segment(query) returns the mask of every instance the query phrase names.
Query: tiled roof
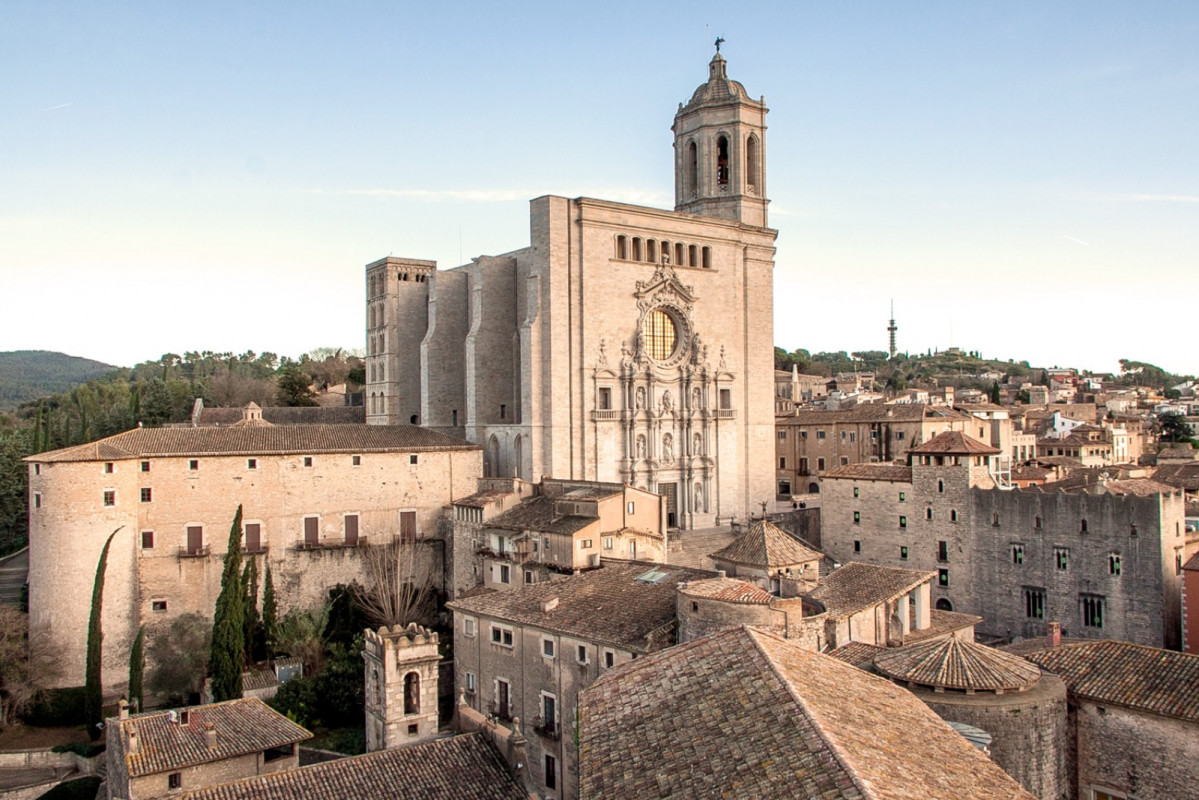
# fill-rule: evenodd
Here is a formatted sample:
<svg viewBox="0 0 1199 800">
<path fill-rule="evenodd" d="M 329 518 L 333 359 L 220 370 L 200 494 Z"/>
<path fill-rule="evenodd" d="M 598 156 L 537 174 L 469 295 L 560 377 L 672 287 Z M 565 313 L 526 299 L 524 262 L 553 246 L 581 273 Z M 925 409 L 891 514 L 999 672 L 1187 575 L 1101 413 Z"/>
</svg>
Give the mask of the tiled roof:
<svg viewBox="0 0 1199 800">
<path fill-rule="evenodd" d="M 979 455 L 1000 454 L 1000 450 L 966 435 L 959 431 L 947 431 L 937 435 L 920 445 L 911 449 L 912 454 L 962 454 Z"/>
<path fill-rule="evenodd" d="M 1042 650 L 1025 656 L 1045 670 L 1063 678 L 1072 694 L 1097 701 L 1115 704 L 1199 723 L 1199 656 L 1118 641 L 1103 640 Z"/>
<path fill-rule="evenodd" d="M 807 595 L 824 604 L 831 619 L 837 619 L 893 599 L 934 578 L 936 573 L 881 566 L 856 562 L 851 562 L 823 577 L 817 587 Z"/>
<path fill-rule="evenodd" d="M 819 560 L 823 555 L 806 547 L 791 536 L 767 520 L 759 520 L 753 524 L 725 548 L 708 556 L 714 560 L 770 569 Z"/>
<path fill-rule="evenodd" d="M 773 797 L 910 800 L 980 800 L 984 798 L 1031 798 L 1017 783 L 907 691 L 883 679 L 768 633 L 742 626 L 635 660 L 609 671 L 580 695 L 580 791 L 582 798 L 718 798 Z"/>
<path fill-rule="evenodd" d="M 902 465 L 878 463 L 860 463 L 846 465 L 838 467 L 821 475 L 821 479 L 843 479 L 866 480 L 898 482 L 912 482 L 912 471 L 910 466 Z"/>
<path fill-rule="evenodd" d="M 181 800 L 377 800 L 393 800 L 397 798 L 419 798 L 423 800 L 528 800 L 529 795 L 509 769 L 503 758 L 481 733 L 462 735 L 318 764 L 293 770 L 263 775 L 176 795 Z"/>
<path fill-rule="evenodd" d="M 544 496 L 536 496 L 525 500 L 519 504 L 490 518 L 484 527 L 515 531 L 532 531 L 570 535 L 594 523 L 598 522 L 598 518 L 569 515 L 560 515 L 557 511 L 556 500 L 560 498 Z"/>
<path fill-rule="evenodd" d="M 263 421 L 276 425 L 302 425 L 365 424 L 365 406 L 349 406 L 339 405 L 331 407 L 266 407 L 261 409 Z M 198 426 L 226 426 L 236 424 L 243 419 L 243 407 L 206 407 L 201 411 Z"/>
<path fill-rule="evenodd" d="M 268 707 L 259 699 L 247 698 L 187 708 L 188 725 L 170 721 L 170 713 L 176 713 L 179 720 L 184 712 L 157 712 L 138 715 L 124 720 L 110 719 L 107 723 L 123 737 L 134 728 L 139 742 L 138 752 L 131 753 L 126 750 L 126 762 L 130 777 L 149 775 L 229 758 L 281 746 L 311 738 L 311 733 Z M 212 725 L 216 733 L 216 748 L 208 748 L 205 733 L 207 725 Z"/>
<path fill-rule="evenodd" d="M 904 643 L 913 643 L 959 631 L 965 628 L 975 626 L 983 622 L 983 618 L 975 615 L 932 608 L 929 612 L 930 618 L 930 624 L 928 628 L 919 630 L 911 630 L 904 638 Z"/>
<path fill-rule="evenodd" d="M 715 577 L 713 572 L 661 564 L 604 559 L 602 567 L 561 580 L 503 591 L 486 591 L 460 597 L 446 606 L 455 612 L 479 615 L 559 633 L 642 653 L 673 642 L 673 627 L 676 614 L 676 588 L 679 583 Z M 548 611 L 542 611 L 542 603 L 557 598 L 557 606 Z"/>
<path fill-rule="evenodd" d="M 966 691 L 986 691 L 1000 693 L 1007 691 L 1019 691 L 1028 688 L 1040 679 L 1040 670 L 1023 658 L 954 637 L 943 637 L 888 650 L 875 658 L 874 667 L 880 673 L 895 680 L 928 687 Z"/>
<path fill-rule="evenodd" d="M 769 605 L 773 598 L 771 594 L 755 584 L 739 579 L 724 577 L 697 580 L 680 586 L 678 591 L 686 595 L 737 603 L 760 605 Z"/>
<path fill-rule="evenodd" d="M 1199 571 L 1199 552 L 1196 552 L 1182 567 L 1183 570 L 1194 571 Z"/>
<path fill-rule="evenodd" d="M 874 659 L 880 654 L 885 652 L 887 648 L 855 641 L 852 641 L 830 652 L 829 655 L 853 666 L 868 671 L 873 671 Z"/>
<path fill-rule="evenodd" d="M 247 672 L 243 672 L 241 676 L 242 692 L 266 689 L 271 687 L 278 686 L 278 679 L 274 671 L 269 669 L 253 670 Z"/>
<path fill-rule="evenodd" d="M 269 427 L 139 428 L 86 444 L 27 457 L 28 461 L 58 462 L 114 461 L 124 459 L 165 457 L 345 453 L 408 452 L 480 449 L 478 445 L 442 433 L 412 425 L 391 426 L 373 425 L 299 425 Z"/>
<path fill-rule="evenodd" d="M 499 490 L 485 490 L 453 501 L 453 505 L 458 506 L 473 507 L 482 508 L 494 501 L 513 493 Z"/>
<path fill-rule="evenodd" d="M 1187 463 L 1175 463 L 1160 465 L 1154 473 L 1153 478 L 1158 481 L 1189 492 L 1199 492 L 1199 462 L 1189 462 Z"/>
<path fill-rule="evenodd" d="M 1161 494 L 1171 495 L 1180 492 L 1179 488 L 1147 478 L 1132 478 L 1121 480 L 1105 480 L 1089 472 L 1081 475 L 1071 475 L 1064 479 L 1039 485 L 1032 488 L 1045 492 L 1063 491 L 1068 492 L 1082 492 L 1093 494 L 1127 495 L 1145 497 Z"/>
</svg>

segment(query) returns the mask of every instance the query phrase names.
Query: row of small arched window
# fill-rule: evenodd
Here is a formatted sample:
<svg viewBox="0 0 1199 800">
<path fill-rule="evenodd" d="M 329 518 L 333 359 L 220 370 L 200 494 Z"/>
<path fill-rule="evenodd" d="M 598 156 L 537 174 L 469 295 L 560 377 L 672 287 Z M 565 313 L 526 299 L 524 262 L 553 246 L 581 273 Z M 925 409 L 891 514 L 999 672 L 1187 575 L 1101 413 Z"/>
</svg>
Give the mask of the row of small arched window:
<svg viewBox="0 0 1199 800">
<path fill-rule="evenodd" d="M 686 244 L 617 235 L 615 241 L 615 259 L 652 263 L 673 264 L 679 266 L 708 269 L 712 269 L 712 260 L 711 247 Z"/>
<path fill-rule="evenodd" d="M 368 276 L 368 298 L 375 298 L 384 295 L 386 287 L 385 286 L 386 275 L 382 272 Z M 423 282 L 427 282 L 428 273 L 422 272 L 411 273 L 401 271 L 397 273 L 397 281 L 404 282 L 410 281 L 419 283 Z"/>
</svg>

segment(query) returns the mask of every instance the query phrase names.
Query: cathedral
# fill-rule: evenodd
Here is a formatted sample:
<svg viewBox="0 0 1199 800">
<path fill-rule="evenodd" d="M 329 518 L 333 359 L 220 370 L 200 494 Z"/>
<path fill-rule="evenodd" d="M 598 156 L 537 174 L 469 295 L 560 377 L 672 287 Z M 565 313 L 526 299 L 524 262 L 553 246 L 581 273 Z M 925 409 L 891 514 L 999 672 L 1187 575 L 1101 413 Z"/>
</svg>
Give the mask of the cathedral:
<svg viewBox="0 0 1199 800">
<path fill-rule="evenodd" d="M 481 256 L 453 269 L 439 269 L 433 261 L 388 257 L 367 265 L 367 421 L 379 425 L 418 425 L 456 435 L 483 446 L 485 476 L 548 477 L 624 483 L 662 494 L 670 527 L 703 528 L 745 518 L 773 496 L 773 268 L 775 231 L 767 226 L 765 98 L 753 100 L 739 82 L 730 79 L 719 49 L 708 66 L 708 76 L 674 117 L 675 209 L 666 210 L 589 198 L 538 197 L 530 202 L 530 246 L 501 255 Z"/>
</svg>

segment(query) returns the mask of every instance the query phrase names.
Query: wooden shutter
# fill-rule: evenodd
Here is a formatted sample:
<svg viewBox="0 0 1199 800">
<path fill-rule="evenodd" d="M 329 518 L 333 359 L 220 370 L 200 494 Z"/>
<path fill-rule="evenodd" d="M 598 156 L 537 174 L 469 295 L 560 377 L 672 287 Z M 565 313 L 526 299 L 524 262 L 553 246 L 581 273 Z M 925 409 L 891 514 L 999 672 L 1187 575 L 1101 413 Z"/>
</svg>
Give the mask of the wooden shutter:
<svg viewBox="0 0 1199 800">
<path fill-rule="evenodd" d="M 203 548 L 203 530 L 201 526 L 189 526 L 187 529 L 187 551 L 191 554 L 199 554 Z"/>
<path fill-rule="evenodd" d="M 261 541 L 260 524 L 256 523 L 250 523 L 245 525 L 245 548 L 249 553 L 258 552 L 261 548 Z"/>
<path fill-rule="evenodd" d="M 346 515 L 344 519 L 345 535 L 345 541 L 347 545 L 353 546 L 358 544 L 359 534 L 359 528 L 358 524 L 359 520 L 358 515 Z"/>
<path fill-rule="evenodd" d="M 313 517 L 304 518 L 304 541 L 306 545 L 313 546 L 319 545 L 320 538 L 319 533 L 319 518 Z"/>
<path fill-rule="evenodd" d="M 416 526 L 416 511 L 400 511 L 400 538 L 401 544 L 410 544 L 415 542 L 417 529 Z"/>
</svg>

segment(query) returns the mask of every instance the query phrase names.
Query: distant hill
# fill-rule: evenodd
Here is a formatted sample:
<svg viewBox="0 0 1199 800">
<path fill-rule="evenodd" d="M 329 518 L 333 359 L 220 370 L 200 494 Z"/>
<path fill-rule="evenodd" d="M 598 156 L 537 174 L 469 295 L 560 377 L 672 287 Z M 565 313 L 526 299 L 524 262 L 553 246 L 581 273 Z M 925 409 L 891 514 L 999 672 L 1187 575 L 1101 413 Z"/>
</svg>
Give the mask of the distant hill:
<svg viewBox="0 0 1199 800">
<path fill-rule="evenodd" d="M 77 385 L 108 373 L 117 367 L 89 359 L 48 351 L 9 351 L 0 353 L 0 412 L 15 410 L 21 403 L 47 395 L 66 391 Z"/>
</svg>

